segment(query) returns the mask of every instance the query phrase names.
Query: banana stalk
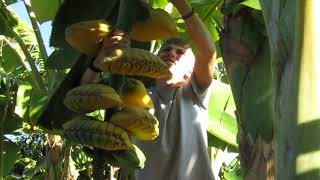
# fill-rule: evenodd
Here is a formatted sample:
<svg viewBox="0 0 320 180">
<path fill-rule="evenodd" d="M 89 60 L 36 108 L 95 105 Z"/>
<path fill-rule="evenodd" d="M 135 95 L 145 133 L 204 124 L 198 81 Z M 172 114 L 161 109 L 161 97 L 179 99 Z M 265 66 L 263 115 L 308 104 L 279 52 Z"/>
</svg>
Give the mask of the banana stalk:
<svg viewBox="0 0 320 180">
<path fill-rule="evenodd" d="M 30 0 L 23 0 L 24 3 L 30 19 L 36 38 L 37 39 L 40 52 L 40 55 L 44 63 L 47 60 L 48 56 L 43 40 L 41 34 L 40 29 L 37 22 L 35 15 L 31 8 L 31 4 Z M 49 85 L 49 89 L 48 92 L 52 92 L 55 81 L 55 76 L 54 71 L 51 70 L 46 68 L 46 66 L 43 68 L 45 68 L 48 74 L 48 78 L 47 80 Z"/>
</svg>

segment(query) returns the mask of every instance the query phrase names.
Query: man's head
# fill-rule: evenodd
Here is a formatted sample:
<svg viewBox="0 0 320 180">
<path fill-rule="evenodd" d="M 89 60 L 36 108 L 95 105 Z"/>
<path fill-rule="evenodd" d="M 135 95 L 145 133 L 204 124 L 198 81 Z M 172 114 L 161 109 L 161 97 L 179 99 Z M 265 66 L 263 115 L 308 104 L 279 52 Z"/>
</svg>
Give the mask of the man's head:
<svg viewBox="0 0 320 180">
<path fill-rule="evenodd" d="M 179 37 L 174 37 L 170 38 L 164 42 L 161 49 L 160 50 L 167 45 L 172 44 L 180 46 L 185 48 L 185 49 L 189 48 L 188 42 L 186 40 Z"/>
<path fill-rule="evenodd" d="M 185 54 L 185 52 L 188 48 L 189 47 L 187 43 L 184 39 L 176 37 L 173 37 L 164 42 L 164 43 L 160 49 L 158 55 L 169 67 L 169 68 L 174 65 L 179 61 L 181 56 Z"/>
<path fill-rule="evenodd" d="M 193 54 L 186 41 L 180 38 L 171 38 L 164 43 L 160 49 L 158 55 L 168 66 L 172 74 L 172 79 L 171 79 L 167 81 L 167 85 L 176 83 L 183 83 L 188 80 L 192 72 L 194 62 L 194 58 Z"/>
</svg>

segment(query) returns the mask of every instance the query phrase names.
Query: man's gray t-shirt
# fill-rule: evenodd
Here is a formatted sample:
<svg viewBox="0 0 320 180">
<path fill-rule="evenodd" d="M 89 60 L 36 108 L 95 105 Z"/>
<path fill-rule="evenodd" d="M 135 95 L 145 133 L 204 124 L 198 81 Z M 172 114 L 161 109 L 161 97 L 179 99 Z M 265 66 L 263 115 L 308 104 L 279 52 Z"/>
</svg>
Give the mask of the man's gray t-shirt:
<svg viewBox="0 0 320 180">
<path fill-rule="evenodd" d="M 207 150 L 207 136 L 206 132 L 208 119 L 206 110 L 208 103 L 208 89 L 202 92 L 199 89 L 194 79 L 192 77 L 190 83 L 184 87 L 179 89 L 159 88 L 151 89 L 151 94 L 155 110 L 154 114 L 158 118 L 160 134 L 158 138 L 152 141 L 136 141 L 134 142 L 144 153 L 146 157 L 146 161 L 144 169 L 136 171 L 137 180 L 210 180 L 214 179 Z"/>
</svg>

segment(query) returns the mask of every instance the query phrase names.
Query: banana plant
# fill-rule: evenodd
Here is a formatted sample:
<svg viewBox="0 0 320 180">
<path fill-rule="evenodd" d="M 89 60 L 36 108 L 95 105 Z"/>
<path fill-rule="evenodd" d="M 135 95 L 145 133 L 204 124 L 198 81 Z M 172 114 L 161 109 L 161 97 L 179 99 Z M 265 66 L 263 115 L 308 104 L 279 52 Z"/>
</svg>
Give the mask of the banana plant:
<svg viewBox="0 0 320 180">
<path fill-rule="evenodd" d="M 68 1 L 62 5 L 53 22 L 53 28 L 51 36 L 51 45 L 57 48 L 50 57 L 47 63 L 47 66 L 53 69 L 60 69 L 71 68 L 71 70 L 56 92 L 53 96 L 52 100 L 48 105 L 45 112 L 41 116 L 39 123 L 49 129 L 57 129 L 61 128 L 61 124 L 74 116 L 74 114 L 62 106 L 62 96 L 71 88 L 79 84 L 78 80 L 84 71 L 89 61 L 87 57 L 83 56 L 76 56 L 77 52 L 71 48 L 65 40 L 64 34 L 64 30 L 67 26 L 79 21 L 106 18 L 112 23 L 117 24 L 115 19 L 112 14 L 112 10 L 118 1 L 109 1 L 109 6 L 102 6 L 99 1 L 92 1 L 89 3 L 83 3 Z M 212 121 L 211 128 L 208 132 L 213 133 L 215 138 L 209 142 L 220 142 L 219 146 L 215 143 L 210 145 L 221 148 L 227 146 L 235 152 L 237 145 L 235 136 L 236 132 L 235 116 L 232 112 L 232 103 L 233 101 L 230 92 L 223 96 L 220 101 L 215 98 L 220 96 L 226 88 L 221 88 L 221 90 L 214 95 L 212 102 L 219 102 L 219 105 L 214 105 L 210 112 Z M 221 56 L 218 44 L 219 36 L 218 31 L 222 29 L 222 13 L 216 10 L 221 7 L 223 1 L 203 1 L 198 4 L 196 0 L 192 5 L 206 23 L 209 30 L 212 34 L 213 40 L 216 42 L 218 50 L 218 55 Z M 149 3 L 156 7 L 164 8 L 168 5 L 168 1 L 149 1 Z M 187 36 L 185 30 L 186 26 L 181 21 L 177 21 L 180 30 L 181 36 Z M 180 16 L 174 8 L 171 12 L 172 16 L 176 17 Z M 125 16 L 123 21 L 125 26 L 127 26 L 131 23 Z M 216 126 L 220 126 L 221 132 L 215 132 Z M 77 12 L 73 11 L 77 8 Z"/>
<path fill-rule="evenodd" d="M 54 86 L 58 82 L 53 80 L 54 75 L 58 75 L 59 73 L 54 74 L 44 66 L 47 56 L 42 39 L 37 21 L 32 11 L 29 1 L 21 1 L 26 7 L 32 26 L 16 15 L 9 5 L 16 1 L 1 1 L 0 4 L 0 55 L 0 72 L 2 96 L 5 97 L 0 110 L 3 114 L 1 122 L 1 137 L 2 142 L 0 148 L 2 152 L 8 152 L 4 154 L 1 153 L 1 169 L 0 177 L 4 177 L 12 167 L 12 162 L 18 157 L 16 152 L 19 148 L 14 141 L 3 134 L 10 134 L 10 137 L 14 136 L 18 136 L 22 133 L 29 133 L 34 131 L 39 114 L 47 103 L 47 99 L 53 91 Z M 7 166 L 2 166 L 5 160 Z M 4 91 L 6 89 L 9 91 Z"/>
<path fill-rule="evenodd" d="M 0 94 L 1 99 L 0 104 L 0 113 L 2 114 L 1 118 L 0 137 L 1 138 L 0 149 L 2 153 L 0 155 L 0 177 L 4 177 L 4 176 L 8 175 L 17 158 L 17 154 L 21 148 L 16 144 L 9 138 L 5 135 L 11 134 L 17 129 L 21 127 L 22 122 L 20 118 L 13 112 L 14 108 L 14 104 L 15 98 L 14 93 L 16 93 L 16 85 L 13 78 L 7 77 L 1 77 L 0 82 L 1 83 L 0 88 L 1 93 Z"/>
<path fill-rule="evenodd" d="M 319 136 L 320 109 L 319 108 L 320 96 L 319 81 L 320 83 L 319 67 L 319 62 L 320 58 L 318 49 L 320 40 L 318 35 L 319 25 L 319 14 L 317 10 L 320 6 L 318 1 L 314 0 L 302 1 L 285 1 L 283 0 L 271 3 L 272 1 L 260 0 L 270 44 L 270 48 L 272 67 L 272 80 L 274 95 L 273 107 L 274 111 L 275 133 L 274 149 L 275 153 L 275 179 L 320 179 L 320 163 L 315 159 L 319 159 L 319 142 L 313 138 Z"/>
<path fill-rule="evenodd" d="M 62 4 L 57 0 L 41 1 L 37 0 L 27 1 L 23 1 L 28 12 L 34 33 L 30 29 L 27 24 L 15 16 L 13 12 L 9 10 L 8 4 L 2 4 L 1 8 L 6 14 L 0 22 L 4 24 L 6 28 L 1 29 L 1 34 L 5 35 L 3 42 L 6 48 L 11 46 L 14 52 L 9 55 L 15 58 L 7 56 L 3 56 L 3 68 L 8 68 L 16 71 L 14 76 L 19 80 L 18 87 L 16 91 L 19 95 L 16 101 L 17 107 L 15 113 L 25 122 L 31 125 L 31 129 L 38 125 L 46 128 L 43 129 L 55 129 L 61 127 L 61 123 L 55 120 L 64 118 L 58 118 L 59 114 L 68 119 L 72 116 L 71 112 L 60 111 L 61 103 L 61 91 L 66 91 L 64 85 L 71 87 L 78 83 L 74 80 L 81 75 L 89 59 L 70 47 L 64 40 L 64 30 L 66 26 L 78 21 L 92 19 L 107 17 L 111 14 L 117 1 L 109 1 L 110 6 L 104 6 L 104 3 L 97 1 L 82 4 L 77 1 L 66 1 Z M 211 128 L 207 131 L 215 137 L 209 142 L 214 142 L 211 146 L 220 147 L 236 148 L 235 135 L 235 119 L 231 112 L 233 111 L 232 98 L 228 92 L 219 102 L 219 106 L 214 105 L 210 112 L 212 121 Z M 218 9 L 222 6 L 222 1 L 206 0 L 208 1 L 190 1 L 200 16 L 206 23 L 217 46 L 219 56 L 221 56 L 218 44 L 219 36 L 218 32 L 222 27 L 222 14 Z M 53 20 L 53 27 L 50 44 L 56 49 L 49 56 L 45 51 L 38 24 L 48 20 Z M 149 1 L 155 7 L 165 8 L 168 4 L 167 0 Z M 178 21 L 178 25 L 181 30 L 181 36 L 187 36 L 184 30 L 185 26 L 182 21 Z M 227 130 L 219 132 L 214 131 L 214 126 L 219 124 L 221 129 L 227 128 Z M 213 102 L 217 102 L 218 93 L 223 93 L 224 88 L 215 95 L 212 95 Z M 170 11 L 174 17 L 180 17 L 176 10 Z M 52 116 L 44 116 L 48 110 L 52 111 Z M 69 72 L 60 86 L 59 85 L 65 74 L 65 72 Z M 58 7 L 63 10 L 55 13 Z M 110 21 L 115 20 L 114 17 L 110 17 Z M 4 70 L 4 74 L 8 74 L 8 70 Z M 216 145 L 219 140 L 223 144 Z M 66 23 L 60 23 L 62 18 Z M 148 45 L 141 45 L 148 49 Z M 55 101 L 49 101 L 49 99 L 55 99 Z"/>
<path fill-rule="evenodd" d="M 271 179 L 274 177 L 273 170 L 273 151 L 272 144 L 274 128 L 272 101 L 272 81 L 270 53 L 268 37 L 266 31 L 259 1 L 251 0 L 231 0 L 224 2 L 223 10 L 224 18 L 224 27 L 220 34 L 220 45 L 224 63 L 232 91 L 235 103 L 235 111 L 237 122 L 237 141 L 239 144 L 239 151 L 242 173 L 244 179 Z"/>
</svg>

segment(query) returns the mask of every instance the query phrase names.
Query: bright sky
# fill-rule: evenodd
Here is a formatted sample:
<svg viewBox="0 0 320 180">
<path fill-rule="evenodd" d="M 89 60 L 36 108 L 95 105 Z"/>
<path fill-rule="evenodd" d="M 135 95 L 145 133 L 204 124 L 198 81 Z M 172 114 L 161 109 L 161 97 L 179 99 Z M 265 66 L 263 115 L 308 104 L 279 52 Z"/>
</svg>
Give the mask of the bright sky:
<svg viewBox="0 0 320 180">
<path fill-rule="evenodd" d="M 49 22 L 42 23 L 40 26 L 40 29 L 43 39 L 48 55 L 49 55 L 52 53 L 53 49 L 49 47 L 49 40 L 51 33 L 51 29 L 52 29 L 51 25 L 51 21 L 47 21 Z M 31 23 L 28 14 L 22 1 L 20 1 L 16 3 L 9 6 L 17 13 L 17 14 L 20 18 L 28 22 L 30 25 L 31 27 Z"/>
</svg>

